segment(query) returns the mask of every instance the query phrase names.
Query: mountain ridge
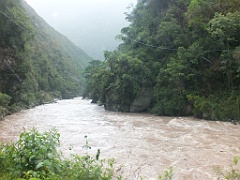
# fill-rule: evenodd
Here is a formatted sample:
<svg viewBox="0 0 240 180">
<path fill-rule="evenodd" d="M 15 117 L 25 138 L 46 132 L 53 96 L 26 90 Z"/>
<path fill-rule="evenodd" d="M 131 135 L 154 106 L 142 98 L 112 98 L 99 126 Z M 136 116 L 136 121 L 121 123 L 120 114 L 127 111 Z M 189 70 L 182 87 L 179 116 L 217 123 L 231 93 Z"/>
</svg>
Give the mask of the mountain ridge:
<svg viewBox="0 0 240 180">
<path fill-rule="evenodd" d="M 70 98 L 81 95 L 82 90 L 84 85 L 83 74 L 84 69 L 92 59 L 92 58 L 81 49 L 73 43 L 66 37 L 58 32 L 52 27 L 47 24 L 45 20 L 38 15 L 25 1 L 21 0 L 20 1 L 8 0 L 4 1 L 0 0 L 0 26 L 2 27 L 0 33 L 0 109 L 7 109 L 8 113 L 14 111 L 20 107 L 29 107 L 51 101 L 54 98 Z M 0 110 L 0 115 L 3 114 Z"/>
</svg>

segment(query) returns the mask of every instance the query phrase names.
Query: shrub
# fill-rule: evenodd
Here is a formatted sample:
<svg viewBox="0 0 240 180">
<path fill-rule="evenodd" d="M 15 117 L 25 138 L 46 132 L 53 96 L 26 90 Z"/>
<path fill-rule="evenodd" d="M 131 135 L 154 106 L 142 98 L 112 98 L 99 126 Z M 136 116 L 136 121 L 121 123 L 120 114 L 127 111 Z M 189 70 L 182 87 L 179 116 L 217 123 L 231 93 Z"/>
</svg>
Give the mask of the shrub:
<svg viewBox="0 0 240 180">
<path fill-rule="evenodd" d="M 106 162 L 105 160 L 99 160 L 88 155 L 80 157 L 75 155 L 72 160 L 68 162 L 68 164 L 63 172 L 62 177 L 66 177 L 63 179 L 74 180 L 80 179 L 83 180 L 98 180 L 102 179 L 104 180 L 108 180 L 112 179 L 113 175 L 113 165 L 114 161 L 111 159 Z"/>
<path fill-rule="evenodd" d="M 5 146 L 2 152 L 4 152 L 4 161 L 7 161 L 9 165 L 7 169 L 11 176 L 15 178 L 18 177 L 25 178 L 27 179 L 32 177 L 37 178 L 43 179 L 48 177 L 48 175 L 54 173 L 58 173 L 59 168 L 58 165 L 61 161 L 60 155 L 57 151 L 56 147 L 59 146 L 59 139 L 60 135 L 54 130 L 49 131 L 42 134 L 34 129 L 29 132 L 25 132 L 20 134 L 20 139 L 14 144 L 9 146 Z"/>
<path fill-rule="evenodd" d="M 229 121 L 236 120 L 240 121 L 240 96 L 239 92 L 233 92 L 225 92 L 213 94 L 209 97 L 195 96 L 190 95 L 188 96 L 189 100 L 193 100 L 194 102 L 194 108 L 193 112 L 196 117 L 197 117 L 214 120 L 224 120 L 226 121 L 231 120 Z"/>
<path fill-rule="evenodd" d="M 6 105 L 7 107 L 10 102 L 11 98 L 9 95 L 5 94 L 4 94 L 0 92 L 0 106 L 6 107 Z"/>
<path fill-rule="evenodd" d="M 160 115 L 175 116 L 177 115 L 180 116 L 186 115 L 186 110 L 188 105 L 186 96 L 186 92 L 176 89 L 166 88 L 162 87 L 161 90 L 155 89 L 156 102 L 153 106 L 152 110 L 151 111 L 152 113 Z"/>
<path fill-rule="evenodd" d="M 82 156 L 73 155 L 73 158 L 69 160 L 64 160 L 61 155 L 61 153 L 57 151 L 57 147 L 60 145 L 59 140 L 60 134 L 54 129 L 48 132 L 40 133 L 35 129 L 28 132 L 21 133 L 19 140 L 15 143 L 11 145 L 4 145 L 0 146 L 0 175 L 1 179 L 6 180 L 14 179 L 23 180 L 41 180 L 45 179 L 58 180 L 74 180 L 78 179 L 85 180 L 110 180 L 113 175 L 113 160 L 99 160 L 100 151 L 99 150 L 95 158 L 88 156 L 90 155 Z M 89 148 L 87 141 L 85 147 Z"/>
</svg>

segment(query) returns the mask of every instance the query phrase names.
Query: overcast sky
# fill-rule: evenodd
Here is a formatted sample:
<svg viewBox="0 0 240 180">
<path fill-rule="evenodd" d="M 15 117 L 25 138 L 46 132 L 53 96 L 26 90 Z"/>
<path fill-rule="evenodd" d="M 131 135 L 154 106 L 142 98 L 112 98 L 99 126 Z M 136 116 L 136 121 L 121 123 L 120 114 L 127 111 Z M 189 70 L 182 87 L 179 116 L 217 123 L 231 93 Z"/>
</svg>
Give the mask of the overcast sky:
<svg viewBox="0 0 240 180">
<path fill-rule="evenodd" d="M 116 42 L 115 38 L 120 32 L 122 28 L 128 25 L 128 23 L 125 19 L 124 12 L 128 12 L 130 11 L 127 7 L 131 6 L 136 4 L 137 0 L 25 0 L 29 5 L 33 7 L 38 14 L 46 20 L 46 22 L 56 29 L 58 31 L 66 36 L 72 41 L 86 52 L 91 56 L 96 59 L 103 59 L 103 54 L 102 56 L 104 50 L 114 50 L 120 42 Z"/>
</svg>

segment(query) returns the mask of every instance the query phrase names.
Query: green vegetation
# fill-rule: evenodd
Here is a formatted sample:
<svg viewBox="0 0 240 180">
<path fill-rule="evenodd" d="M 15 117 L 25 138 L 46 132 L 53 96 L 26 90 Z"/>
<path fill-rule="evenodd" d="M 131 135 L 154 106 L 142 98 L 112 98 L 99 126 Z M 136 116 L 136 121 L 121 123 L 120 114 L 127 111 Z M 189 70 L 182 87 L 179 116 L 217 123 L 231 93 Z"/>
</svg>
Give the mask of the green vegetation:
<svg viewBox="0 0 240 180">
<path fill-rule="evenodd" d="M 34 129 L 30 131 L 22 133 L 19 140 L 15 143 L 11 145 L 2 145 L 0 148 L 0 167 L 1 165 L 0 174 L 1 180 L 9 180 L 13 179 L 24 180 L 69 180 L 74 180 L 78 179 L 85 180 L 110 180 L 113 176 L 113 168 L 114 160 L 99 160 L 100 152 L 99 150 L 95 158 L 88 155 L 82 156 L 73 155 L 70 160 L 63 159 L 61 153 L 57 151 L 57 148 L 60 144 L 59 140 L 60 134 L 56 130 L 52 130 L 48 132 L 40 133 Z M 85 147 L 88 149 L 90 146 L 86 143 Z"/>
<path fill-rule="evenodd" d="M 11 99 L 11 97 L 5 94 L 2 94 L 0 91 L 0 120 L 3 116 L 7 115 L 8 111 L 8 109 L 7 109 Z"/>
<path fill-rule="evenodd" d="M 8 145 L 0 145 L 0 179 L 3 180 L 73 180 L 81 179 L 82 180 L 107 180 L 116 179 L 120 180 L 123 178 L 121 175 L 117 177 L 114 174 L 114 159 L 100 159 L 100 151 L 99 149 L 95 157 L 91 157 L 87 152 L 85 156 L 72 155 L 72 159 L 64 159 L 61 153 L 57 149 L 60 145 L 59 139 L 61 135 L 54 129 L 47 132 L 40 133 L 35 129 L 33 129 L 28 132 L 24 132 L 20 134 L 19 140 L 15 143 Z M 172 168 L 168 168 L 170 169 L 165 171 L 163 176 L 159 176 L 159 179 L 164 180 L 171 180 L 173 176 Z M 83 147 L 86 151 L 91 148 L 88 143 L 86 135 L 86 143 Z"/>
<path fill-rule="evenodd" d="M 9 113 L 21 107 L 29 107 L 46 102 L 50 102 L 54 98 L 70 98 L 81 95 L 84 83 L 82 74 L 90 58 L 80 49 L 68 40 L 68 39 L 57 32 L 52 28 L 31 9 L 24 0 L 0 0 L 0 28 L 1 26 L 0 36 L 0 116 L 4 116 L 3 110 L 7 109 Z"/>
<path fill-rule="evenodd" d="M 131 13 L 127 15 L 126 19 L 130 22 L 129 26 L 122 29 L 122 34 L 116 37 L 124 41 L 114 52 L 105 52 L 105 62 L 92 62 L 86 70 L 85 77 L 88 83 L 83 97 L 90 97 L 96 102 L 104 104 L 106 109 L 120 111 L 132 112 L 147 111 L 155 114 L 173 116 L 194 115 L 200 118 L 216 120 L 240 120 L 240 33 L 240 1 L 236 0 L 180 0 L 176 1 L 172 0 L 140 0 Z M 139 101 L 139 97 L 144 97 L 144 101 Z M 135 108 L 141 106 L 141 108 Z"/>
<path fill-rule="evenodd" d="M 239 163 L 240 156 L 239 158 L 239 156 L 235 156 L 237 157 L 233 157 L 235 158 L 233 159 L 234 165 L 231 166 L 230 170 L 223 172 L 223 170 L 219 169 L 218 172 L 219 175 L 220 173 L 220 176 L 227 180 L 239 180 L 240 178 Z"/>
<path fill-rule="evenodd" d="M 164 175 L 161 175 L 159 176 L 159 180 L 172 180 L 173 178 L 173 170 L 171 166 L 169 169 L 164 171 Z"/>
</svg>

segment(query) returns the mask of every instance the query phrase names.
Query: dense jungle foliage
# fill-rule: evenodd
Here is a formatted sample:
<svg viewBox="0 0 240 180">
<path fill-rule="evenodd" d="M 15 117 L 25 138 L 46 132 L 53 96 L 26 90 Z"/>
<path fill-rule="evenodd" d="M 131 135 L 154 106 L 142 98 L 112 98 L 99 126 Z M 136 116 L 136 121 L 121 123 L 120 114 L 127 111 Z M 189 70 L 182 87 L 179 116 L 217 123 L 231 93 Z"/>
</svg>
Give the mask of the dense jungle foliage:
<svg viewBox="0 0 240 180">
<path fill-rule="evenodd" d="M 43 19 L 39 17 L 31 7 L 27 5 L 25 1 L 21 0 L 0 0 L 0 84 L 0 118 L 5 115 L 10 111 L 14 111 L 17 107 L 27 107 L 51 101 L 54 98 L 71 98 L 81 94 L 83 86 L 83 71 L 91 58 L 87 56 L 84 52 L 68 40 L 68 39 L 57 32 L 46 23 Z"/>
<path fill-rule="evenodd" d="M 120 111 L 148 111 L 160 115 L 180 116 L 193 114 L 198 117 L 215 120 L 240 120 L 240 4 L 240 0 L 138 0 L 137 5 L 130 14 L 126 14 L 126 19 L 130 22 L 129 26 L 122 29 L 121 34 L 116 37 L 124 41 L 114 52 L 105 52 L 105 62 L 92 61 L 86 70 L 85 77 L 88 83 L 84 96 L 93 98 L 93 102 L 98 102 L 105 105 L 106 109 Z M 144 100 L 139 100 L 141 96 Z"/>
</svg>

